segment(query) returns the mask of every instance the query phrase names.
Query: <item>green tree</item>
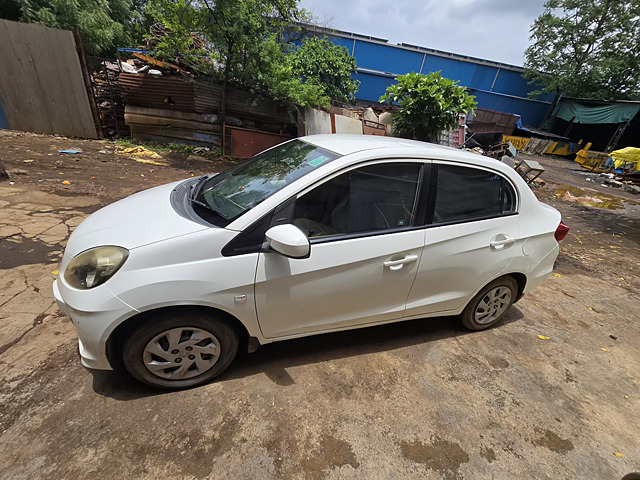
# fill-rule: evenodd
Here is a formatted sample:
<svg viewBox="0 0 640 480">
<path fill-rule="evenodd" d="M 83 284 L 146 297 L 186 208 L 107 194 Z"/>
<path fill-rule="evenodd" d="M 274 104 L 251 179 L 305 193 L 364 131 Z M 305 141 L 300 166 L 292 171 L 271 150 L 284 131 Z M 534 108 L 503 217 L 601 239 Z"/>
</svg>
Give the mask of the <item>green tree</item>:
<svg viewBox="0 0 640 480">
<path fill-rule="evenodd" d="M 15 7 L 19 6 L 19 20 L 26 22 L 40 24 L 51 27 L 69 30 L 78 29 L 86 54 L 103 56 L 112 55 L 118 46 L 129 46 L 140 38 L 141 30 L 140 22 L 142 18 L 139 12 L 140 3 L 133 0 L 10 0 L 0 11 L 0 16 L 8 16 L 12 11 L 15 15 Z"/>
<path fill-rule="evenodd" d="M 541 87 L 533 96 L 546 92 L 556 92 L 559 96 L 564 93 L 570 96 L 598 99 L 640 99 L 640 0 L 546 0 L 544 13 L 533 22 L 530 39 L 533 43 L 525 51 L 526 76 Z"/>
<path fill-rule="evenodd" d="M 271 67 L 277 52 L 273 49 L 275 33 L 279 32 L 282 26 L 298 19 L 297 0 L 151 0 L 148 9 L 156 21 L 161 23 L 167 28 L 167 34 L 157 40 L 156 49 L 161 56 L 170 57 L 180 55 L 182 61 L 192 61 L 198 59 L 197 55 L 207 54 L 211 57 L 209 73 L 216 77 L 223 87 L 223 96 L 221 102 L 221 117 L 226 118 L 226 90 L 230 83 L 259 89 L 265 85 L 264 75 Z M 192 48 L 194 35 L 204 39 L 204 45 L 199 51 Z M 278 60 L 282 61 L 281 51 Z"/>
<path fill-rule="evenodd" d="M 336 100 L 346 101 L 353 98 L 358 89 L 360 82 L 351 78 L 351 74 L 355 72 L 356 62 L 345 47 L 332 44 L 326 37 L 322 38 L 313 36 L 304 38 L 300 46 L 287 55 L 287 59 L 294 73 L 300 76 L 304 83 L 320 87 L 325 95 Z"/>
<path fill-rule="evenodd" d="M 19 0 L 3 0 L 0 4 L 0 18 L 17 21 L 20 20 L 21 12 L 21 5 Z"/>
<path fill-rule="evenodd" d="M 282 40 L 286 38 L 294 40 L 298 38 L 294 22 L 305 17 L 306 12 L 297 8 L 298 0 L 151 0 L 147 10 L 159 24 L 164 25 L 164 33 L 151 39 L 153 48 L 160 57 L 187 64 L 192 68 L 211 77 L 223 86 L 223 97 L 221 103 L 221 116 L 226 117 L 226 86 L 233 85 L 285 101 L 294 106 L 329 106 L 328 90 L 318 81 L 302 81 L 302 73 L 297 68 L 296 52 L 285 54 L 289 46 Z"/>
<path fill-rule="evenodd" d="M 426 75 L 418 74 L 413 72 L 396 77 L 397 83 L 388 87 L 386 93 L 380 98 L 380 102 L 393 102 L 399 105 L 400 111 L 394 115 L 392 123 L 395 128 L 396 135 L 406 138 L 436 142 L 439 132 L 453 129 L 459 124 L 458 115 L 472 111 L 477 105 L 473 96 L 469 95 L 465 87 L 459 86 L 458 82 L 442 77 L 439 71 Z"/>
</svg>

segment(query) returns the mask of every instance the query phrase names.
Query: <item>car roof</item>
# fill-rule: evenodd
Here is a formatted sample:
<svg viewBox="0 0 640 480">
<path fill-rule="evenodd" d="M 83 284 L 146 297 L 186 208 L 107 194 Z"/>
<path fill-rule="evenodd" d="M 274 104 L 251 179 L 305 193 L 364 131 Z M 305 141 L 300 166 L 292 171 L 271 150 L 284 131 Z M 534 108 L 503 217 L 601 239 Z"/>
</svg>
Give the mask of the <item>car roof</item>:
<svg viewBox="0 0 640 480">
<path fill-rule="evenodd" d="M 424 142 L 394 137 L 353 134 L 320 134 L 301 137 L 299 139 L 306 142 L 341 155 L 347 155 L 370 149 L 395 148 L 410 148 L 421 149 L 424 154 L 433 154 L 447 150 L 452 148 Z"/>
</svg>

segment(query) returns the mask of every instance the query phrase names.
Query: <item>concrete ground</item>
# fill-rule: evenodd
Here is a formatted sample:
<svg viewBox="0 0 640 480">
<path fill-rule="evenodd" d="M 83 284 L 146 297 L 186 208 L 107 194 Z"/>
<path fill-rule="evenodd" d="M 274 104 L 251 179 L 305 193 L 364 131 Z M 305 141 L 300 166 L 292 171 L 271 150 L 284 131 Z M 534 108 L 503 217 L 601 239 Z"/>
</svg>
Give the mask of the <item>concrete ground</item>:
<svg viewBox="0 0 640 480">
<path fill-rule="evenodd" d="M 57 312 L 50 290 L 65 240 L 82 218 L 112 199 L 64 191 L 40 192 L 37 184 L 0 182 L 0 479 L 158 478 L 211 479 L 444 479 L 561 478 L 617 479 L 640 468 L 640 300 L 637 293 L 640 282 L 640 215 L 632 197 L 620 196 L 622 208 L 615 210 L 598 209 L 563 200 L 562 186 L 548 183 L 536 193 L 561 211 L 573 230 L 562 246 L 555 275 L 513 307 L 499 327 L 472 334 L 461 329 L 453 318 L 426 319 L 269 345 L 241 358 L 215 382 L 196 389 L 170 393 L 153 390 L 110 372 L 90 372 L 79 365 L 76 336 L 69 320 Z M 571 162 L 544 158 L 547 180 L 552 180 L 557 169 L 561 185 L 586 186 Z M 619 192 L 594 189 L 590 195 Z"/>
</svg>

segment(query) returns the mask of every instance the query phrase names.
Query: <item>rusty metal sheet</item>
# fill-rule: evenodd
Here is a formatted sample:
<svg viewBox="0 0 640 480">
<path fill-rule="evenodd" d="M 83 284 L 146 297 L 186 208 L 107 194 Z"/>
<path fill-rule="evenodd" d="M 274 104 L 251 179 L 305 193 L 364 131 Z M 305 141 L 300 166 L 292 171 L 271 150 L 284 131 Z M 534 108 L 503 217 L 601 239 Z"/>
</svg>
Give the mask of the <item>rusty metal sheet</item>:
<svg viewBox="0 0 640 480">
<path fill-rule="evenodd" d="M 143 107 L 132 105 L 127 105 L 125 109 L 125 119 L 128 125 L 150 125 L 172 127 L 207 132 L 215 132 L 220 133 L 222 128 L 218 120 L 218 116 L 214 114 L 202 114 L 187 112 L 182 112 L 165 109 L 158 109 Z"/>
<path fill-rule="evenodd" d="M 209 147 L 218 146 L 221 144 L 219 135 L 208 132 L 152 125 L 131 125 L 131 129 L 132 137 L 139 140 L 146 140 L 155 141 L 163 143 L 177 143 L 201 146 Z"/>
<path fill-rule="evenodd" d="M 126 100 L 128 104 L 151 108 L 169 109 L 186 112 L 205 113 L 219 113 L 222 94 L 222 86 L 199 81 L 191 81 L 178 76 L 167 76 L 155 77 L 144 74 L 120 73 L 118 82 L 121 88 L 122 95 Z M 227 115 L 234 116 L 272 123 L 295 123 L 296 119 L 285 105 L 268 98 L 260 97 L 248 92 L 232 88 L 227 88 Z"/>
<path fill-rule="evenodd" d="M 235 127 L 228 127 L 227 125 L 226 130 L 230 132 L 231 136 L 231 150 L 230 155 L 239 158 L 249 158 L 260 152 L 292 138 L 292 136 L 283 134 L 277 134 L 255 130 L 251 130 Z"/>
<path fill-rule="evenodd" d="M 2 63 L 0 70 L 0 99 L 8 126 L 13 129 L 41 133 L 46 133 L 89 138 L 97 138 L 98 134 L 90 102 L 92 101 L 87 90 L 75 39 L 72 32 L 47 27 L 0 19 L 0 56 Z"/>
<path fill-rule="evenodd" d="M 472 131 L 475 124 L 495 124 L 497 128 L 496 130 L 506 135 L 511 135 L 515 128 L 519 116 L 513 114 L 478 108 L 474 112 L 474 116 L 473 120 L 469 125 Z"/>
<path fill-rule="evenodd" d="M 387 136 L 386 125 L 382 123 L 373 121 L 372 120 L 362 119 L 363 127 L 363 133 L 366 135 Z"/>
<path fill-rule="evenodd" d="M 118 78 L 118 83 L 121 89 L 121 94 L 128 104 L 136 105 L 150 108 L 167 109 L 188 112 L 195 112 L 194 89 L 194 83 L 182 81 L 179 77 L 166 76 L 156 77 L 143 74 L 137 74 L 121 73 Z"/>
</svg>

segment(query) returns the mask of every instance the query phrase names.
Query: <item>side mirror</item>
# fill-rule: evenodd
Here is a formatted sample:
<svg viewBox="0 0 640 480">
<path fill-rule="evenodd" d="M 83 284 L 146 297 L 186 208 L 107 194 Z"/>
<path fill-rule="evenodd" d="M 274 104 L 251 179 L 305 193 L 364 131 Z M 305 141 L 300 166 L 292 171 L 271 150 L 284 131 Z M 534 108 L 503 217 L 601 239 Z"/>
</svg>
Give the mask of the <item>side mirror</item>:
<svg viewBox="0 0 640 480">
<path fill-rule="evenodd" d="M 271 249 L 287 257 L 294 258 L 308 258 L 310 255 L 310 244 L 306 235 L 297 227 L 291 224 L 284 224 L 275 226 L 269 229 L 265 234 L 267 243 Z"/>
</svg>

